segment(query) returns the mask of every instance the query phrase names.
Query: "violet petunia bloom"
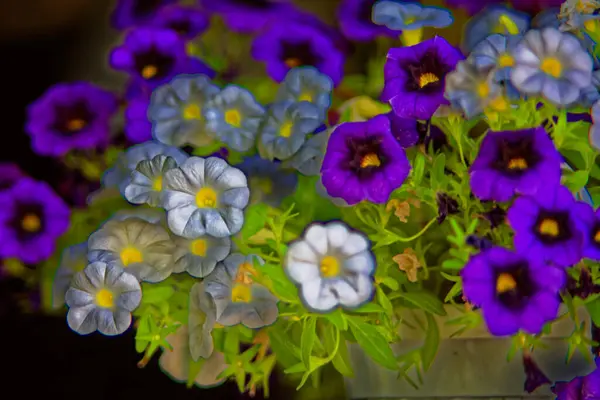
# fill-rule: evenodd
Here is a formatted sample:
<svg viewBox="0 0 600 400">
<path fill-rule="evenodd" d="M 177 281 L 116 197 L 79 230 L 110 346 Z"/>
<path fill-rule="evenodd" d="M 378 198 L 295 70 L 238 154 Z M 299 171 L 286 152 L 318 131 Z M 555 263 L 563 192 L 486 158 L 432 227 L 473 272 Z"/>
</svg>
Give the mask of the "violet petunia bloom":
<svg viewBox="0 0 600 400">
<path fill-rule="evenodd" d="M 404 151 L 392 134 L 389 120 L 384 114 L 363 122 L 345 123 L 338 126 L 331 134 L 321 168 L 322 182 L 329 196 L 342 198 L 350 205 L 366 200 L 381 204 L 387 201 L 391 192 L 402 185 L 410 172 L 410 165 Z"/>
<path fill-rule="evenodd" d="M 414 46 L 390 49 L 387 56 L 387 61 L 384 68 L 385 85 L 381 96 L 383 101 L 388 101 L 397 115 L 406 118 L 412 118 L 425 120 L 431 118 L 440 105 L 450 105 L 444 96 L 445 80 L 447 74 L 453 70 L 458 62 L 465 58 L 459 50 L 448 43 L 444 38 L 437 36 L 431 39 L 422 42 Z"/>
<path fill-rule="evenodd" d="M 128 28 L 147 24 L 152 20 L 159 9 L 163 6 L 177 2 L 177 0 L 118 0 L 117 4 L 111 15 L 111 23 L 114 28 L 121 30 Z"/>
<path fill-rule="evenodd" d="M 187 40 L 193 39 L 205 31 L 209 26 L 209 17 L 203 12 L 194 7 L 188 7 L 177 5 L 163 7 L 159 10 L 152 21 L 151 25 L 156 27 L 169 29 L 174 31 L 183 38 Z"/>
<path fill-rule="evenodd" d="M 500 202 L 507 202 L 516 194 L 534 194 L 541 188 L 559 184 L 560 180 L 562 159 L 549 136 L 542 127 L 514 131 L 488 132 L 482 143 L 477 157 L 470 168 L 470 183 L 473 194 L 481 200 L 492 200 Z"/>
<path fill-rule="evenodd" d="M 39 98 L 29 106 L 27 112 L 28 116 L 25 129 L 31 137 L 33 150 L 40 155 L 55 156 L 63 156 L 69 151 L 75 149 L 88 149 L 101 147 L 108 144 L 110 132 L 110 120 L 117 110 L 117 100 L 113 94 L 88 82 L 59 83 L 49 89 Z"/>
<path fill-rule="evenodd" d="M 217 13 L 221 15 L 225 21 L 226 25 L 233 31 L 243 33 L 255 33 L 264 29 L 271 21 L 284 19 L 288 16 L 297 12 L 291 0 L 199 0 L 199 2 L 206 11 Z"/>
<path fill-rule="evenodd" d="M 337 15 L 341 31 L 349 39 L 359 41 L 370 41 L 379 36 L 389 36 L 394 37 L 398 35 L 397 32 L 382 26 L 376 25 L 372 20 L 372 13 L 373 7 L 377 0 L 343 0 L 339 5 L 337 11 Z"/>
<path fill-rule="evenodd" d="M 398 117 L 393 111 L 386 114 L 390 121 L 390 125 L 392 134 L 398 142 L 403 148 L 408 148 L 416 145 L 419 140 L 419 122 L 413 119 Z"/>
<path fill-rule="evenodd" d="M 256 60 L 265 62 L 268 75 L 277 82 L 283 81 L 290 69 L 300 66 L 312 66 L 316 68 L 322 73 L 329 76 L 333 81 L 335 85 L 339 84 L 343 76 L 344 56 L 330 37 L 313 26 L 295 21 L 279 20 L 272 24 L 263 32 L 255 38 L 252 47 L 252 55 Z"/>
<path fill-rule="evenodd" d="M 556 382 L 551 391 L 557 396 L 555 400 L 593 400 L 600 399 L 600 357 L 596 357 L 595 361 L 596 369 L 588 375 L 580 377 L 576 377 L 568 382 Z"/>
<path fill-rule="evenodd" d="M 66 204 L 52 189 L 48 184 L 28 178 L 23 178 L 11 188 L 0 193 L 0 238 L 0 258 L 17 258 L 27 264 L 31 264 L 43 261 L 50 257 L 55 250 L 57 238 L 68 229 L 70 220 L 70 210 Z"/>
<path fill-rule="evenodd" d="M 7 162 L 0 162 L 0 192 L 10 189 L 15 184 L 22 178 L 26 176 L 16 164 Z"/>
<path fill-rule="evenodd" d="M 589 258 L 593 260 L 600 261 L 600 207 L 595 212 L 591 205 L 583 202 L 577 202 L 576 210 L 579 220 L 584 227 L 583 230 L 583 238 L 584 242 L 583 251 L 583 257 Z"/>
<path fill-rule="evenodd" d="M 150 100 L 144 96 L 142 96 L 129 101 L 124 113 L 125 121 L 124 132 L 128 141 L 134 144 L 141 143 L 152 140 L 152 125 L 148 118 L 148 111 Z"/>
<path fill-rule="evenodd" d="M 557 185 L 553 187 L 547 186 L 542 191 L 533 196 L 522 196 L 516 199 L 507 212 L 507 219 L 509 224 L 515 232 L 514 245 L 517 252 L 542 261 L 547 261 L 557 266 L 570 267 L 581 260 L 583 251 L 585 227 L 579 219 L 575 200 L 571 192 L 564 186 Z"/>
<path fill-rule="evenodd" d="M 472 257 L 461 271 L 464 297 L 472 304 L 481 308 L 489 332 L 495 336 L 506 336 L 515 334 L 520 330 L 533 334 L 540 333 L 544 325 L 557 317 L 560 301 L 559 293 L 566 283 L 566 275 L 563 270 L 546 264 L 540 260 L 527 258 L 501 247 L 494 246 Z"/>
</svg>

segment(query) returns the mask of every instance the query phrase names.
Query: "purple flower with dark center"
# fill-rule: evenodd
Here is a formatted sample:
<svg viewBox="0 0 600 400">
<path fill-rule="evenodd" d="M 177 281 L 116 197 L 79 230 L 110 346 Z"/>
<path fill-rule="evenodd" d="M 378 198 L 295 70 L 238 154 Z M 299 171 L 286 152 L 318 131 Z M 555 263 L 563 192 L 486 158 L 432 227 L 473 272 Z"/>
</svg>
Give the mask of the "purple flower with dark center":
<svg viewBox="0 0 600 400">
<path fill-rule="evenodd" d="M 436 200 L 438 209 L 438 213 L 437 222 L 440 224 L 444 222 L 448 215 L 456 214 L 460 211 L 459 207 L 458 202 L 446 193 L 439 192 L 436 196 Z"/>
<path fill-rule="evenodd" d="M 339 84 L 343 76 L 344 56 L 329 36 L 312 26 L 294 21 L 280 20 L 272 24 L 262 33 L 256 37 L 252 45 L 252 56 L 257 60 L 265 62 L 268 75 L 277 82 L 283 81 L 289 70 L 299 66 L 312 66 L 316 68 L 322 73 L 329 76 L 333 81 L 335 85 Z"/>
<path fill-rule="evenodd" d="M 176 3 L 178 0 L 118 0 L 117 4 L 111 16 L 111 23 L 113 27 L 120 30 L 148 23 L 152 20 L 158 10 L 163 6 L 169 4 Z"/>
<path fill-rule="evenodd" d="M 585 257 L 596 261 L 600 261 L 600 207 L 595 212 L 592 206 L 584 202 L 576 202 L 576 212 L 579 220 L 583 226 L 583 239 L 584 243 L 583 252 L 583 257 Z"/>
<path fill-rule="evenodd" d="M 373 7 L 377 0 L 343 0 L 338 7 L 337 11 L 337 15 L 341 31 L 349 39 L 359 41 L 370 41 L 381 35 L 396 37 L 398 33 L 385 27 L 377 25 L 372 21 L 372 13 Z"/>
<path fill-rule="evenodd" d="M 129 142 L 134 144 L 148 141 L 152 139 L 152 126 L 147 115 L 150 100 L 144 97 L 139 97 L 129 101 L 125 113 L 125 124 L 124 128 L 125 134 Z"/>
<path fill-rule="evenodd" d="M 557 317 L 560 301 L 559 293 L 567 280 L 563 270 L 544 263 L 539 260 L 525 257 L 500 247 L 492 247 L 472 257 L 461 271 L 464 295 L 469 302 L 480 307 L 489 332 L 495 336 L 506 336 L 516 334 L 520 329 L 532 334 L 540 333 L 544 325 Z"/>
<path fill-rule="evenodd" d="M 481 200 L 494 200 L 500 202 L 505 202 L 511 199 L 515 193 L 522 194 L 534 194 L 538 189 L 558 184 L 560 180 L 562 159 L 543 127 L 534 128 L 514 131 L 488 132 L 482 143 L 477 157 L 470 168 L 470 182 L 473 194 Z"/>
<path fill-rule="evenodd" d="M 199 0 L 200 4 L 208 11 L 220 14 L 223 18 L 227 26 L 233 31 L 244 33 L 255 33 L 264 29 L 271 22 L 277 20 L 285 20 L 287 16 L 296 12 L 295 8 L 290 0 Z"/>
<path fill-rule="evenodd" d="M 11 188 L 15 184 L 22 178 L 26 176 L 16 164 L 7 162 L 2 162 L 0 165 L 0 192 L 4 191 Z"/>
<path fill-rule="evenodd" d="M 338 126 L 332 133 L 329 139 L 321 170 L 322 182 L 329 196 L 341 198 L 351 205 L 366 200 L 376 203 L 385 203 L 388 199 L 391 192 L 402 185 L 407 177 L 410 170 L 410 165 L 403 149 L 392 135 L 389 120 L 384 114 L 363 122 L 344 123 Z"/>
<path fill-rule="evenodd" d="M 54 252 L 57 238 L 68 229 L 70 220 L 70 210 L 63 200 L 56 194 L 48 184 L 27 178 L 23 178 L 10 189 L 0 193 L 0 250 L 0 257 L 7 258 L 17 258 L 28 264 L 32 264 L 43 261 L 50 257 Z"/>
<path fill-rule="evenodd" d="M 416 145 L 419 140 L 418 121 L 413 119 L 400 117 L 393 113 L 392 111 L 385 115 L 390 119 L 391 132 L 401 146 L 404 148 L 408 148 Z"/>
<path fill-rule="evenodd" d="M 169 29 L 174 31 L 183 38 L 188 40 L 193 39 L 202 33 L 208 28 L 210 23 L 209 18 L 206 14 L 194 7 L 188 7 L 177 5 L 162 7 L 157 13 L 152 22 L 152 26 Z"/>
<path fill-rule="evenodd" d="M 524 369 L 526 376 L 526 380 L 524 384 L 524 388 L 527 393 L 532 393 L 541 386 L 550 384 L 551 382 L 545 374 L 539 367 L 532 357 L 531 354 L 524 352 L 522 360 Z"/>
<path fill-rule="evenodd" d="M 557 396 L 555 400 L 593 400 L 600 399 L 600 356 L 595 358 L 596 369 L 588 375 L 581 377 L 577 377 L 568 382 L 556 382 L 551 391 Z"/>
<path fill-rule="evenodd" d="M 388 101 L 397 115 L 401 117 L 425 120 L 431 118 L 440 105 L 450 105 L 444 96 L 444 92 L 446 75 L 453 70 L 458 62 L 464 58 L 460 50 L 449 44 L 444 38 L 438 36 L 422 42 L 414 46 L 390 49 L 387 56 L 387 61 L 384 68 L 385 85 L 381 97 L 383 101 Z"/>
<path fill-rule="evenodd" d="M 568 267 L 581 261 L 584 240 L 584 227 L 579 220 L 576 205 L 576 201 L 571 193 L 565 186 L 543 186 L 543 190 L 532 196 L 522 196 L 516 199 L 508 211 L 507 218 L 510 225 L 515 232 L 514 243 L 517 252 L 528 255 L 542 261 L 548 261 L 558 266 Z"/>
<path fill-rule="evenodd" d="M 117 110 L 118 106 L 116 97 L 111 93 L 88 82 L 60 83 L 48 89 L 44 94 L 28 107 L 27 113 L 28 117 L 25 129 L 31 137 L 33 150 L 40 155 L 62 156 L 72 149 L 87 149 L 105 146 L 109 140 L 111 118 Z"/>
<path fill-rule="evenodd" d="M 417 121 L 417 130 L 419 134 L 419 140 L 417 144 L 423 146 L 427 152 L 430 146 L 434 154 L 441 151 L 443 147 L 448 145 L 448 141 L 445 133 L 438 127 L 429 123 L 429 122 L 424 123 Z"/>
</svg>

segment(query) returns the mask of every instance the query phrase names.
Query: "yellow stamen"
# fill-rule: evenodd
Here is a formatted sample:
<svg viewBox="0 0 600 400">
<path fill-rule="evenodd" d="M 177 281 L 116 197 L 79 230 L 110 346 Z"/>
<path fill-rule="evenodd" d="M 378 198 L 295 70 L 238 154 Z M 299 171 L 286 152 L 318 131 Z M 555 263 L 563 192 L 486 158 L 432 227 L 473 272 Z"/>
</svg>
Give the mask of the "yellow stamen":
<svg viewBox="0 0 600 400">
<path fill-rule="evenodd" d="M 553 57 L 545 58 L 541 64 L 540 69 L 545 73 L 553 77 L 557 78 L 561 76 L 562 72 L 562 64 L 557 58 Z"/>
<path fill-rule="evenodd" d="M 287 67 L 290 68 L 294 68 L 299 66 L 302 64 L 300 59 L 292 57 L 290 58 L 288 58 L 284 61 Z"/>
<path fill-rule="evenodd" d="M 373 167 L 377 167 L 381 165 L 381 161 L 377 155 L 373 153 L 369 153 L 362 158 L 360 166 L 362 168 Z"/>
<path fill-rule="evenodd" d="M 428 85 L 439 81 L 439 79 L 435 74 L 431 73 L 423 73 L 419 78 L 419 88 L 423 88 Z"/>
<path fill-rule="evenodd" d="M 529 167 L 525 159 L 521 158 L 514 158 L 508 161 L 508 169 L 513 170 L 525 170 Z"/>
<path fill-rule="evenodd" d="M 184 108 L 183 113 L 183 118 L 186 120 L 197 120 L 202 118 L 201 109 L 199 105 L 195 104 L 189 104 Z"/>
<path fill-rule="evenodd" d="M 496 292 L 499 294 L 505 293 L 515 289 L 517 284 L 514 278 L 511 274 L 507 273 L 501 273 L 498 277 L 496 281 Z"/>
<path fill-rule="evenodd" d="M 513 67 L 515 63 L 514 59 L 511 54 L 506 53 L 502 53 L 498 58 L 498 65 L 500 68 L 509 67 Z"/>
<path fill-rule="evenodd" d="M 298 101 L 304 101 L 311 102 L 313 101 L 313 97 L 312 94 L 305 92 L 298 97 Z"/>
<path fill-rule="evenodd" d="M 482 82 L 478 84 L 477 88 L 477 92 L 479 97 L 484 99 L 488 97 L 490 93 L 490 88 L 487 82 Z"/>
<path fill-rule="evenodd" d="M 158 70 L 156 66 L 152 65 L 147 65 L 142 69 L 141 74 L 144 79 L 150 79 L 154 77 L 155 77 L 158 72 Z"/>
<path fill-rule="evenodd" d="M 256 275 L 256 271 L 251 263 L 247 262 L 243 262 L 245 263 L 240 264 L 235 278 L 235 282 L 240 283 L 245 285 L 249 285 L 253 282 L 252 277 Z"/>
<path fill-rule="evenodd" d="M 96 303 L 99 307 L 106 308 L 113 308 L 114 306 L 114 299 L 113 294 L 110 290 L 103 288 L 98 291 L 95 296 Z"/>
<path fill-rule="evenodd" d="M 546 235 L 549 236 L 554 237 L 558 236 L 559 232 L 559 227 L 557 221 L 556 221 L 552 219 L 544 219 L 539 226 L 538 230 L 540 234 Z"/>
<path fill-rule="evenodd" d="M 320 271 L 322 276 L 326 278 L 330 278 L 338 276 L 340 272 L 340 268 L 339 261 L 335 257 L 331 256 L 326 256 L 321 260 L 320 267 Z"/>
<path fill-rule="evenodd" d="M 23 230 L 33 233 L 38 231 L 40 229 L 41 225 L 41 221 L 39 217 L 37 215 L 33 214 L 26 214 L 23 218 L 21 222 L 21 226 Z"/>
<path fill-rule="evenodd" d="M 498 111 L 505 111 L 509 108 L 509 104 L 508 102 L 504 96 L 498 96 L 490 101 L 489 105 L 493 110 Z"/>
<path fill-rule="evenodd" d="M 596 32 L 598 29 L 598 20 L 592 19 L 590 19 L 585 21 L 584 22 L 583 26 L 584 24 L 585 29 L 589 31 L 590 32 Z"/>
<path fill-rule="evenodd" d="M 517 25 L 511 18 L 504 14 L 500 16 L 498 20 L 500 25 L 506 30 L 506 32 L 502 32 L 500 33 L 504 33 L 508 32 L 511 35 L 515 35 L 519 34 L 519 29 Z"/>
<path fill-rule="evenodd" d="M 205 257 L 207 249 L 207 244 L 206 240 L 202 239 L 196 239 L 191 242 L 190 246 L 190 250 L 193 255 Z"/>
<path fill-rule="evenodd" d="M 160 175 L 159 177 L 155 178 L 154 182 L 153 180 L 152 189 L 155 191 L 162 191 L 162 183 L 163 179 Z"/>
<path fill-rule="evenodd" d="M 241 284 L 237 284 L 232 288 L 231 298 L 232 302 L 239 302 L 248 303 L 252 300 L 252 296 L 251 289 L 249 285 Z"/>
<path fill-rule="evenodd" d="M 600 230 L 599 230 L 595 233 L 594 237 L 594 241 L 598 243 L 600 243 Z"/>
<path fill-rule="evenodd" d="M 123 265 L 126 267 L 134 263 L 139 263 L 143 261 L 143 255 L 139 250 L 132 246 L 128 246 L 123 249 L 120 253 L 120 257 Z"/>
<path fill-rule="evenodd" d="M 237 128 L 241 127 L 241 122 L 242 120 L 240 112 L 236 109 L 231 109 L 225 112 L 225 122 Z"/>
<path fill-rule="evenodd" d="M 72 119 L 68 121 L 66 126 L 68 131 L 72 132 L 76 132 L 79 131 L 85 127 L 86 123 L 83 119 Z"/>
<path fill-rule="evenodd" d="M 208 187 L 202 187 L 196 195 L 196 203 L 199 208 L 215 208 L 217 203 L 217 193 L 212 189 Z"/>
<path fill-rule="evenodd" d="M 282 124 L 282 125 L 279 133 L 281 137 L 287 138 L 291 136 L 292 134 L 293 125 L 291 122 L 287 121 Z"/>
</svg>

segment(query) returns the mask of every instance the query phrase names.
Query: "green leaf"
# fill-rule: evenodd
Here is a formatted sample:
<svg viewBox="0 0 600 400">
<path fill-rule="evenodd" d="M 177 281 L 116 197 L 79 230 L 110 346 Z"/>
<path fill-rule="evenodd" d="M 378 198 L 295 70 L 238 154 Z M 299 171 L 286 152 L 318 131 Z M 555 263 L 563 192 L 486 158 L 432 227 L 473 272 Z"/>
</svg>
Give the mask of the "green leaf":
<svg viewBox="0 0 600 400">
<path fill-rule="evenodd" d="M 421 349 L 421 358 L 423 365 L 424 372 L 428 370 L 433 362 L 437 353 L 439 347 L 440 337 L 439 328 L 435 319 L 431 314 L 426 314 L 426 316 L 428 323 L 427 331 L 425 339 L 424 344 Z"/>
<path fill-rule="evenodd" d="M 457 259 L 449 259 L 444 261 L 443 261 L 441 265 L 443 269 L 448 269 L 459 270 L 463 268 L 465 264 L 465 262 L 461 260 Z"/>
<path fill-rule="evenodd" d="M 234 327 L 227 330 L 225 338 L 224 347 L 224 351 L 229 354 L 239 354 L 239 330 Z"/>
<path fill-rule="evenodd" d="M 349 315 L 348 320 L 351 331 L 361 348 L 375 361 L 381 365 L 389 369 L 394 370 L 398 368 L 395 356 L 386 338 L 373 326 L 359 317 L 350 317 Z"/>
<path fill-rule="evenodd" d="M 192 153 L 194 156 L 205 157 L 210 155 L 220 150 L 223 146 L 223 144 L 219 141 L 215 141 L 211 143 L 204 146 L 194 148 L 194 149 Z"/>
<path fill-rule="evenodd" d="M 142 304 L 156 304 L 164 302 L 168 300 L 176 292 L 172 286 L 164 286 L 144 285 L 143 289 Z"/>
<path fill-rule="evenodd" d="M 275 328 L 270 328 L 268 332 L 270 341 L 270 346 L 277 357 L 277 361 L 285 368 L 288 368 L 294 365 L 300 360 L 301 356 L 300 350 L 291 340 L 288 335 Z"/>
<path fill-rule="evenodd" d="M 362 306 L 358 308 L 354 309 L 351 310 L 352 313 L 357 313 L 361 314 L 368 313 L 383 313 L 384 309 L 379 305 L 375 303 L 371 302 L 367 303 Z"/>
<path fill-rule="evenodd" d="M 342 313 L 341 309 L 337 308 L 333 312 L 325 314 L 324 315 L 323 317 L 329 321 L 329 322 L 335 326 L 341 331 L 346 331 L 348 328 L 348 323 L 343 312 Z"/>
<path fill-rule="evenodd" d="M 254 235 L 264 228 L 267 218 L 267 214 L 269 210 L 269 206 L 263 203 L 259 203 L 250 206 L 246 211 L 245 216 L 244 224 L 242 229 L 240 233 L 243 240 L 246 240 L 250 237 Z"/>
<path fill-rule="evenodd" d="M 567 187 L 573 192 L 576 192 L 582 189 L 586 185 L 589 178 L 589 173 L 586 171 L 579 170 L 581 171 L 576 171 L 566 176 L 564 180 L 563 184 Z"/>
<path fill-rule="evenodd" d="M 196 378 L 200 372 L 203 366 L 206 361 L 207 360 L 203 358 L 199 358 L 196 362 L 190 357 L 189 357 L 188 376 L 186 384 L 187 388 L 191 388 L 194 384 Z"/>
<path fill-rule="evenodd" d="M 381 288 L 382 287 L 377 287 L 376 290 L 377 294 L 377 298 L 379 303 L 388 315 L 392 315 L 393 313 L 393 307 L 391 302 L 387 296 Z"/>
<path fill-rule="evenodd" d="M 310 366 L 310 359 L 315 342 L 316 338 L 316 325 L 317 317 L 308 317 L 304 323 L 303 329 L 301 337 L 301 348 L 302 360 L 307 368 L 311 367 Z"/>
<path fill-rule="evenodd" d="M 598 327 L 600 327 L 600 298 L 585 304 L 587 310 L 593 323 Z"/>
<path fill-rule="evenodd" d="M 393 291 L 395 291 L 399 290 L 399 283 L 394 279 L 390 277 L 386 277 L 382 279 L 381 283 L 386 286 Z"/>
<path fill-rule="evenodd" d="M 431 171 L 431 185 L 432 189 L 437 190 L 441 188 L 445 188 L 446 179 L 445 175 L 446 157 L 444 153 L 440 153 L 435 159 Z"/>
<path fill-rule="evenodd" d="M 335 354 L 332 360 L 332 363 L 336 370 L 344 376 L 350 377 L 354 376 L 347 348 L 347 344 L 345 340 L 341 340 L 337 348 L 335 348 L 335 334 L 334 329 L 325 329 L 323 335 L 323 341 L 328 355 Z"/>
<path fill-rule="evenodd" d="M 412 179 L 415 184 L 415 185 L 419 185 L 422 180 L 424 174 L 425 162 L 425 155 L 420 152 L 418 152 L 415 157 L 413 171 L 412 175 Z"/>
<path fill-rule="evenodd" d="M 395 294 L 397 296 L 430 313 L 442 316 L 446 315 L 442 301 L 435 296 L 431 293 L 427 291 L 413 291 L 411 292 L 402 292 Z"/>
</svg>

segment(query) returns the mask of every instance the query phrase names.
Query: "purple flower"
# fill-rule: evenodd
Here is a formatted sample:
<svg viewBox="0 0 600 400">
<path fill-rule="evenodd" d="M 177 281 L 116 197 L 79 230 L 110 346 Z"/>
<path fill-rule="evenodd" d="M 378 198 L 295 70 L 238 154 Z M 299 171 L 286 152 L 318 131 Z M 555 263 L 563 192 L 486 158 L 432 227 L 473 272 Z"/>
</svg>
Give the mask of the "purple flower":
<svg viewBox="0 0 600 400">
<path fill-rule="evenodd" d="M 418 122 L 413 119 L 399 117 L 392 111 L 385 115 L 389 118 L 390 122 L 391 132 L 398 142 L 403 148 L 408 148 L 416 145 L 419 140 Z"/>
<path fill-rule="evenodd" d="M 377 25 L 372 21 L 372 9 L 377 0 L 343 0 L 338 7 L 337 11 L 337 15 L 341 31 L 349 39 L 359 41 L 368 41 L 372 40 L 378 36 L 382 35 L 395 37 L 398 33 L 385 27 Z"/>
<path fill-rule="evenodd" d="M 544 324 L 557 317 L 560 301 L 559 293 L 567 280 L 564 271 L 534 259 L 530 259 L 500 247 L 492 247 L 472 257 L 461 272 L 464 295 L 471 304 L 481 307 L 486 324 L 490 333 L 495 336 L 513 335 L 521 329 L 531 334 L 540 334 Z"/>
<path fill-rule="evenodd" d="M 174 31 L 185 39 L 193 39 L 205 31 L 208 27 L 210 22 L 208 16 L 197 8 L 174 5 L 164 7 L 159 10 L 152 22 L 152 26 L 169 29 Z"/>
<path fill-rule="evenodd" d="M 577 202 L 576 207 L 576 211 L 579 220 L 583 226 L 583 257 L 589 258 L 593 260 L 600 261 L 600 208 L 594 212 L 594 209 L 588 204 L 584 202 Z"/>
<path fill-rule="evenodd" d="M 233 31 L 244 33 L 255 33 L 262 30 L 272 21 L 286 19 L 285 17 L 297 11 L 290 0 L 199 0 L 200 4 L 208 11 L 220 14 L 224 19 L 227 26 Z"/>
<path fill-rule="evenodd" d="M 568 382 L 556 382 L 551 391 L 557 396 L 556 400 L 593 400 L 600 399 L 600 357 L 596 357 L 595 363 L 596 365 L 596 369 L 588 375 L 581 377 L 577 377 Z"/>
<path fill-rule="evenodd" d="M 269 76 L 278 82 L 283 81 L 290 68 L 301 66 L 314 66 L 322 73 L 329 76 L 333 81 L 335 85 L 339 84 L 343 76 L 344 56 L 329 36 L 312 26 L 294 21 L 280 20 L 270 25 L 267 30 L 256 37 L 252 45 L 252 56 L 257 60 L 265 62 Z"/>
<path fill-rule="evenodd" d="M 139 97 L 134 99 L 130 100 L 125 111 L 125 124 L 124 128 L 125 134 L 129 142 L 134 144 L 148 141 L 152 139 L 152 125 L 149 120 L 147 114 L 150 101 L 147 97 Z"/>
<path fill-rule="evenodd" d="M 142 25 L 151 21 L 158 10 L 165 5 L 177 2 L 177 0 L 118 0 L 116 7 L 111 16 L 111 22 L 114 28 L 122 30 L 138 25 Z"/>
<path fill-rule="evenodd" d="M 566 187 L 557 185 L 553 186 L 546 186 L 534 196 L 524 196 L 517 198 L 509 209 L 507 215 L 508 222 L 515 232 L 514 243 L 517 252 L 528 255 L 542 261 L 548 261 L 558 266 L 567 267 L 579 262 L 582 256 L 583 244 L 584 239 L 583 228 L 578 218 L 576 201 L 571 193 Z"/>
<path fill-rule="evenodd" d="M 26 263 L 31 264 L 43 261 L 50 257 L 54 251 L 57 238 L 69 228 L 70 210 L 64 202 L 52 189 L 48 184 L 27 178 L 23 178 L 10 189 L 0 193 L 0 250 L 0 257 L 7 258 L 17 258 Z"/>
<path fill-rule="evenodd" d="M 445 80 L 447 74 L 453 70 L 458 62 L 464 58 L 460 50 L 450 45 L 444 38 L 437 36 L 431 39 L 422 42 L 414 46 L 390 49 L 387 56 L 387 61 L 384 68 L 385 85 L 382 94 L 382 101 L 389 101 L 395 113 L 401 117 L 425 120 L 431 118 L 440 105 L 449 105 L 444 96 Z"/>
<path fill-rule="evenodd" d="M 27 108 L 28 117 L 25 129 L 32 138 L 32 146 L 35 152 L 41 155 L 62 156 L 72 149 L 88 149 L 106 145 L 109 139 L 110 129 L 110 119 L 117 110 L 118 105 L 116 97 L 111 93 L 88 82 L 60 83 L 50 88 L 38 99 Z"/>
<path fill-rule="evenodd" d="M 524 351 L 522 358 L 524 369 L 526 376 L 526 380 L 524 384 L 524 388 L 527 393 L 532 393 L 540 387 L 552 383 L 549 379 L 533 359 L 532 355 Z"/>
<path fill-rule="evenodd" d="M 388 199 L 391 192 L 402 185 L 407 177 L 410 170 L 410 165 L 403 149 L 392 135 L 389 120 L 385 115 L 381 115 L 364 122 L 344 123 L 339 126 L 331 133 L 321 169 L 322 182 L 329 196 L 341 198 L 351 205 L 366 200 L 376 203 L 385 203 Z"/>
<path fill-rule="evenodd" d="M 465 10 L 470 15 L 476 14 L 484 8 L 491 4 L 500 3 L 504 2 L 504 0 L 445 0 L 446 5 L 452 8 L 461 8 Z"/>
<path fill-rule="evenodd" d="M 11 188 L 15 184 L 21 179 L 25 177 L 25 175 L 17 165 L 13 163 L 6 162 L 2 162 L 0 165 L 0 192 L 4 191 Z"/>
<path fill-rule="evenodd" d="M 470 168 L 470 182 L 473 194 L 481 200 L 494 200 L 500 202 L 505 202 L 511 199 L 515 193 L 520 194 L 533 194 L 540 188 L 555 185 L 560 182 L 562 160 L 551 139 L 542 127 L 513 131 L 489 132 L 482 142 L 478 155 Z"/>
<path fill-rule="evenodd" d="M 347 54 L 352 52 L 353 45 L 337 28 L 326 23 L 312 13 L 296 9 L 296 12 L 289 14 L 289 19 L 305 25 L 308 25 L 320 31 L 324 35 L 328 37 L 333 41 L 335 45 L 342 53 Z"/>
</svg>

